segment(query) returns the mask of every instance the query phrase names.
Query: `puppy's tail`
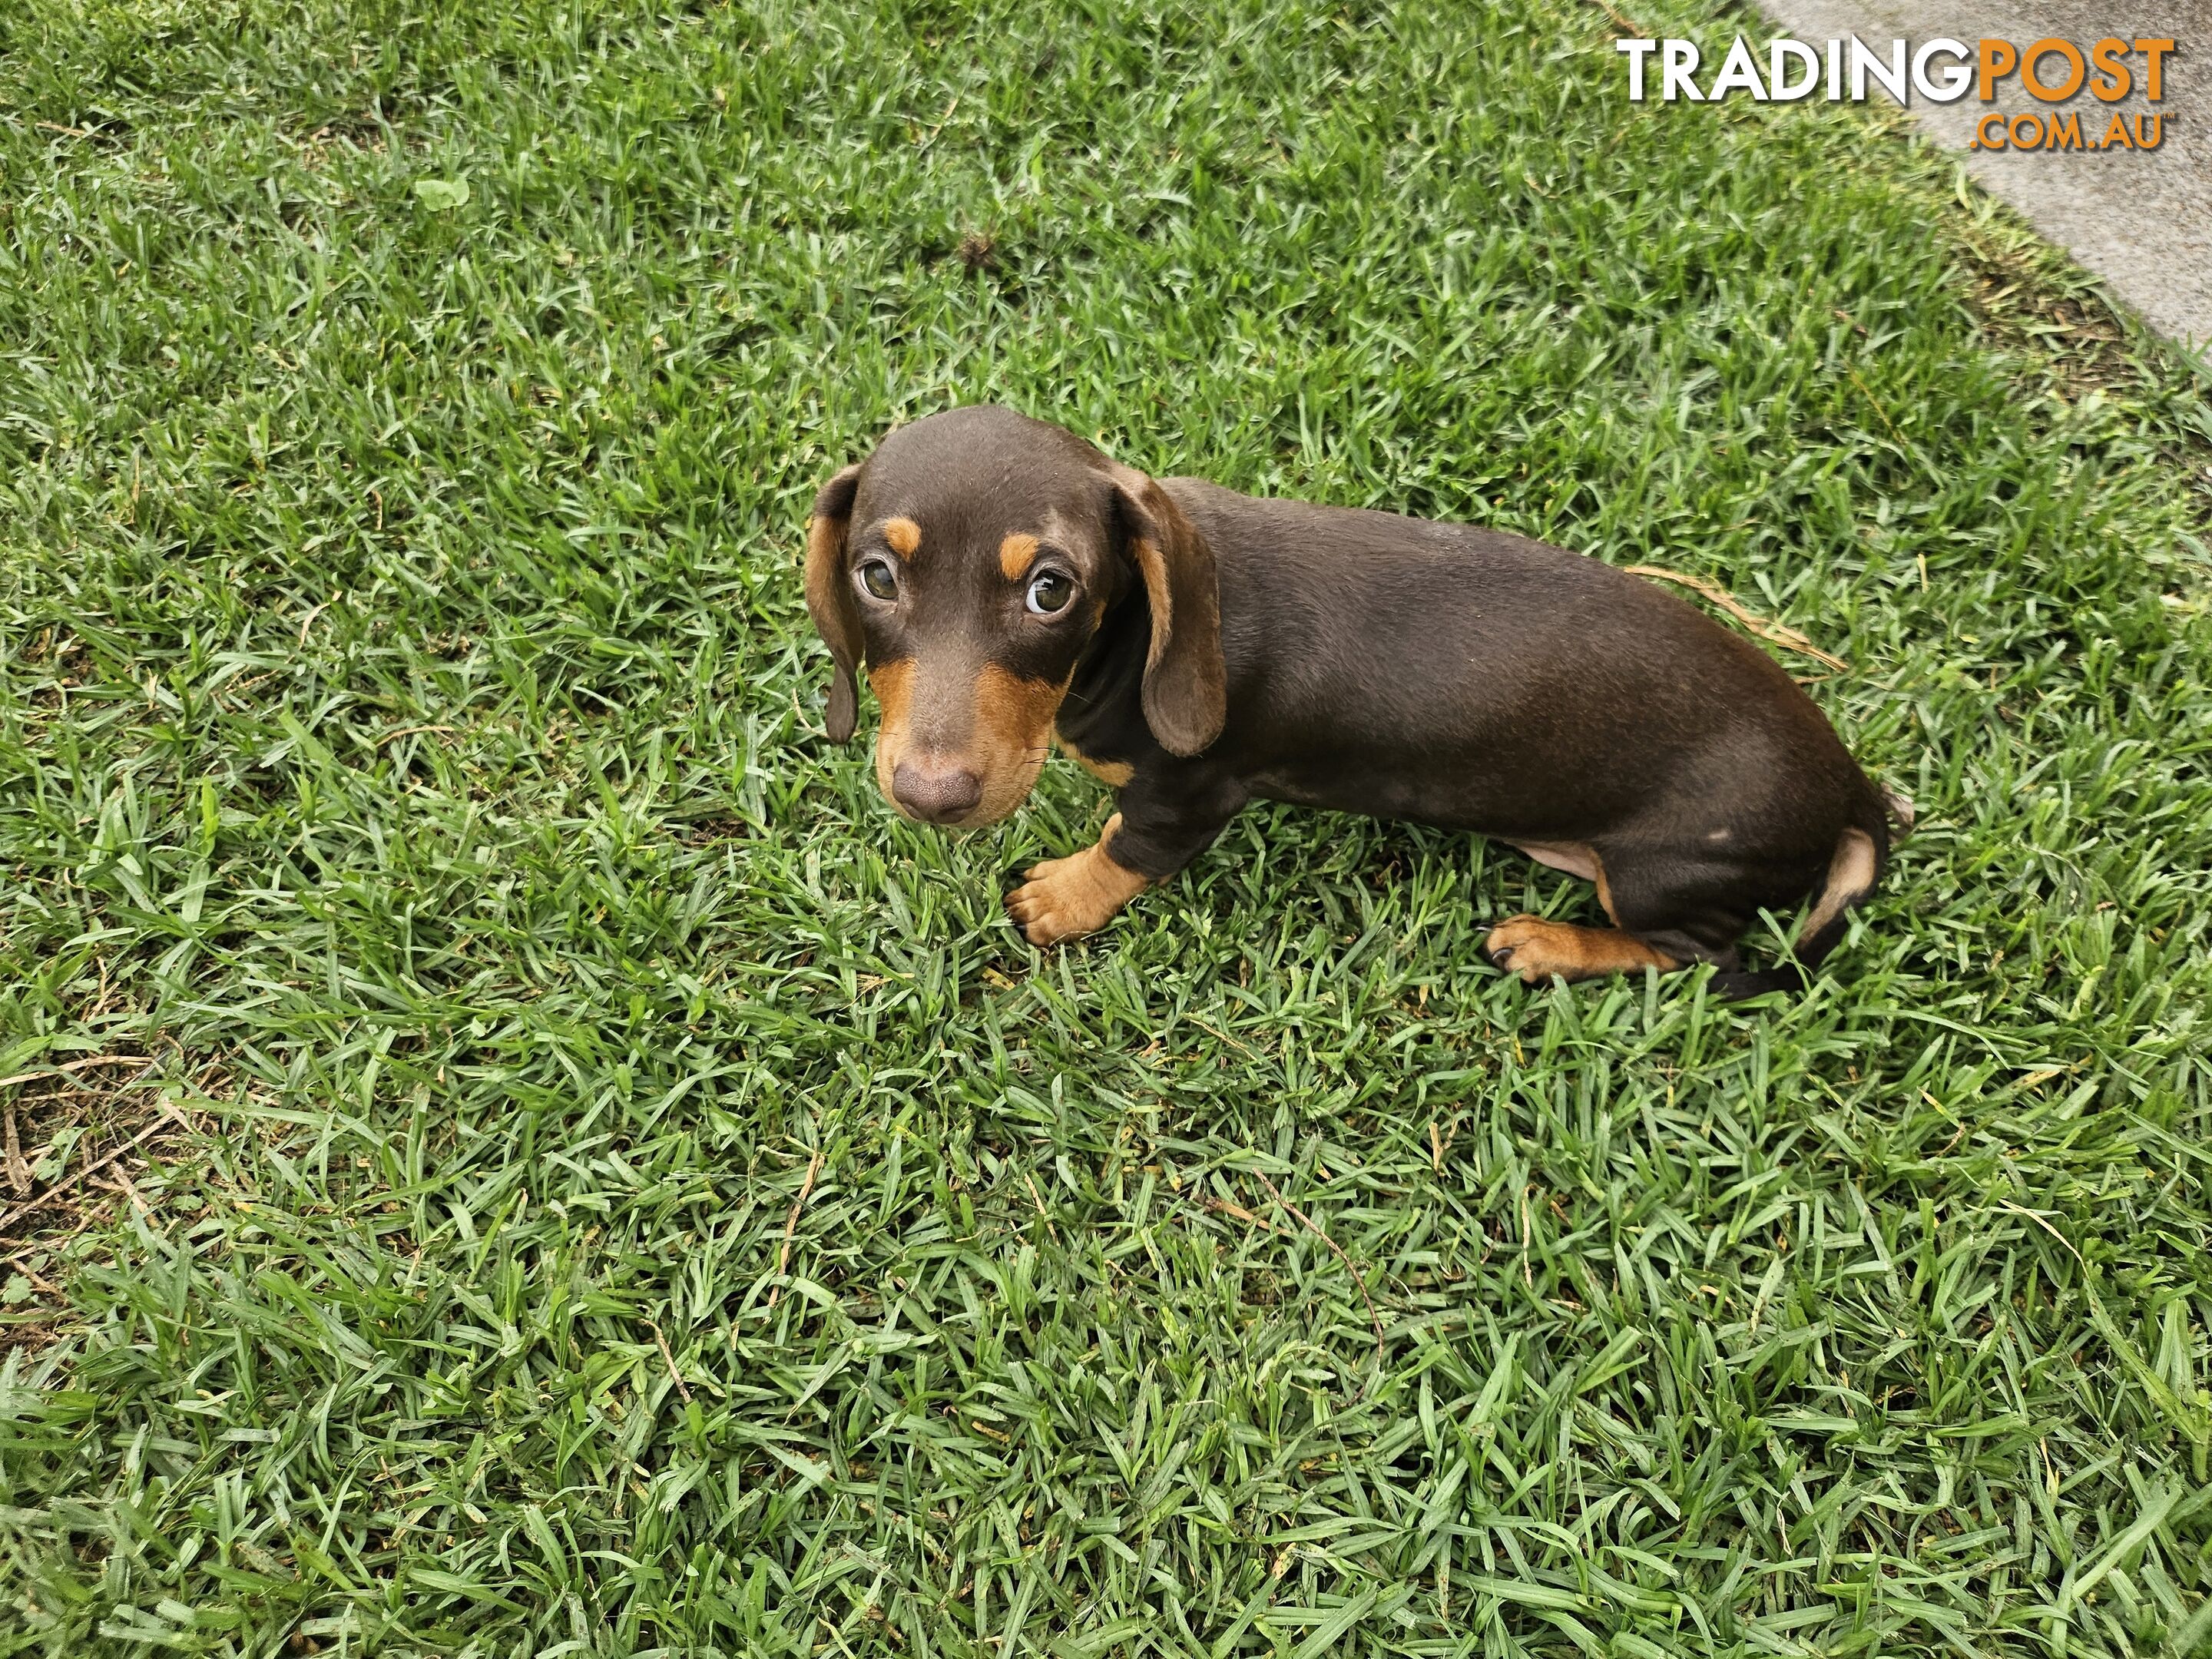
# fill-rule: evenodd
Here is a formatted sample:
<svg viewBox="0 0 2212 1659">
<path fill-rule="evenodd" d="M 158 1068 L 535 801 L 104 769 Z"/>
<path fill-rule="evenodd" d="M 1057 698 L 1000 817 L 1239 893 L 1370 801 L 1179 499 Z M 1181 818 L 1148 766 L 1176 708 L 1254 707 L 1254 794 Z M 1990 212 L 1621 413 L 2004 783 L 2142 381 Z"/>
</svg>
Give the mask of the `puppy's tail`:
<svg viewBox="0 0 2212 1659">
<path fill-rule="evenodd" d="M 1802 991 L 1809 984 L 1809 975 L 1841 941 L 1847 928 L 1849 913 L 1873 894 L 1887 864 L 1893 821 L 1899 840 L 1911 831 L 1916 813 L 1909 798 L 1884 789 L 1869 803 L 1859 821 L 1840 832 L 1822 885 L 1792 945 L 1792 959 L 1768 971 L 1717 973 L 1711 984 L 1724 1000 L 1735 1000 L 1776 990 Z"/>
</svg>

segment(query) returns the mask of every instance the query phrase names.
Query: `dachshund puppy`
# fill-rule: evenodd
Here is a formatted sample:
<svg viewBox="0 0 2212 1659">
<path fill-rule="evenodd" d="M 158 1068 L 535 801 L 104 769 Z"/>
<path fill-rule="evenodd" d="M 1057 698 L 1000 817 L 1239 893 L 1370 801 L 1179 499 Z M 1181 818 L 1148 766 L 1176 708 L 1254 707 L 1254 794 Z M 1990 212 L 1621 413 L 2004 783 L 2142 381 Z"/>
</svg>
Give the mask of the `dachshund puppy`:
<svg viewBox="0 0 2212 1659">
<path fill-rule="evenodd" d="M 1797 987 L 1844 935 L 1847 912 L 1872 892 L 1888 857 L 1887 804 L 1813 703 L 1764 652 L 1663 590 L 1591 557 L 1480 528 L 1241 495 L 1195 478 L 1150 479 L 1062 428 L 1000 408 L 970 406 L 902 427 L 821 489 L 807 536 L 805 598 L 834 664 L 826 726 L 840 743 L 854 732 L 860 665 L 881 707 L 876 778 L 897 811 L 919 822 L 969 828 L 1005 818 L 1030 792 L 1054 740 L 1118 793 L 1118 809 L 1093 847 L 1035 866 L 1006 901 L 1016 925 L 1038 946 L 1098 930 L 1142 890 L 1181 870 L 1255 797 L 1476 831 L 1594 883 L 1610 928 L 1516 916 L 1487 934 L 1490 961 L 1528 983 L 1710 962 L 1729 996 Z M 1737 972 L 1737 940 L 1761 909 L 1792 908 L 1811 895 L 1790 969 Z"/>
</svg>

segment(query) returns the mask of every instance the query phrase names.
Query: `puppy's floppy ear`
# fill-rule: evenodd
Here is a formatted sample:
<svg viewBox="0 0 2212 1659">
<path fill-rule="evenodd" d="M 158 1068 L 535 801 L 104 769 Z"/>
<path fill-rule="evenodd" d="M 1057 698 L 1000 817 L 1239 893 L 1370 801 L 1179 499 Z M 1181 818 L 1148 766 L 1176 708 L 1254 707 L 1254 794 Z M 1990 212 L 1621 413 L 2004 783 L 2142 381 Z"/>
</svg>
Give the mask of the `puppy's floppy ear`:
<svg viewBox="0 0 2212 1659">
<path fill-rule="evenodd" d="M 1111 469 L 1115 507 L 1126 547 L 1144 583 L 1151 614 L 1151 639 L 1141 689 L 1146 724 L 1164 748 L 1178 756 L 1196 756 L 1219 735 L 1226 716 L 1225 666 L 1221 647 L 1216 566 L 1212 549 L 1158 483 L 1133 469 L 1116 464 Z"/>
<path fill-rule="evenodd" d="M 841 744 L 851 738 L 858 719 L 855 671 L 862 654 L 863 640 L 856 605 L 844 568 L 844 552 L 860 465 L 855 463 L 837 473 L 818 492 L 808 526 L 805 572 L 805 602 L 818 633 L 829 647 L 834 665 L 824 721 L 829 738 Z"/>
</svg>

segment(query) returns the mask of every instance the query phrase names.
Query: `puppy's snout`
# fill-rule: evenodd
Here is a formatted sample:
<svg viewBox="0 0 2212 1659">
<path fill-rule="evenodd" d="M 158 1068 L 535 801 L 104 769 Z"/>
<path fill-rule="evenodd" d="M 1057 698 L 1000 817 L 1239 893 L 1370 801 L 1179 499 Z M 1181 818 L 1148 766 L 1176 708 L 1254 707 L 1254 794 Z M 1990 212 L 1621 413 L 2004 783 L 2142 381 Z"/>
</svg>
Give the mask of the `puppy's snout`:
<svg viewBox="0 0 2212 1659">
<path fill-rule="evenodd" d="M 975 810 L 982 798 L 982 780 L 977 772 L 956 762 L 902 759 L 896 766 L 892 779 L 892 793 L 896 803 L 918 819 L 934 823 L 952 823 Z"/>
</svg>

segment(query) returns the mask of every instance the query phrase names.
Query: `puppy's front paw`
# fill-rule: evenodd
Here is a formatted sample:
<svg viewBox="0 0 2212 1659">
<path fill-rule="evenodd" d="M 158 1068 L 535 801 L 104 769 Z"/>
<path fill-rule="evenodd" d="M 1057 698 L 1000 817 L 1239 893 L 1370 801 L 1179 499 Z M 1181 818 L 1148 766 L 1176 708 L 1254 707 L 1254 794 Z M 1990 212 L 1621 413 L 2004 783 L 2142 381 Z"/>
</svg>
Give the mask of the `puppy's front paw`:
<svg viewBox="0 0 2212 1659">
<path fill-rule="evenodd" d="M 1012 919 L 1031 944 L 1042 947 L 1097 931 L 1147 884 L 1146 878 L 1115 863 L 1104 851 L 1105 844 L 1119 826 L 1119 815 L 1109 823 L 1097 844 L 1070 857 L 1041 862 L 1028 870 L 1026 882 L 1006 895 L 1006 904 Z"/>
<path fill-rule="evenodd" d="M 1090 890 L 1090 884 L 1069 870 L 1086 855 L 1079 854 L 1073 858 L 1045 861 L 1027 871 L 1025 882 L 1006 895 L 1006 908 L 1016 925 L 1031 944 L 1042 947 L 1096 931 L 1109 921 L 1119 906 L 1100 903 Z"/>
</svg>

